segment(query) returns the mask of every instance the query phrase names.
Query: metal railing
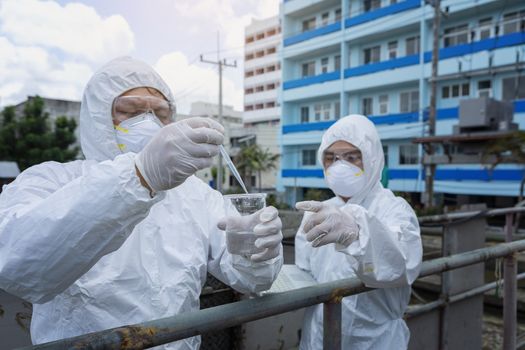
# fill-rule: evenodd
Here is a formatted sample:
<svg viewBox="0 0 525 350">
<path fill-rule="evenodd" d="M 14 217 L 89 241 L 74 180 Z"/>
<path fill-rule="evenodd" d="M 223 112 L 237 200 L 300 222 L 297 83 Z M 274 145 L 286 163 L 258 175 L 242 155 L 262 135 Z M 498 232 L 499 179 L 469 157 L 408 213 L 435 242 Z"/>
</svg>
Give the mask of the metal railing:
<svg viewBox="0 0 525 350">
<path fill-rule="evenodd" d="M 349 278 L 277 294 L 273 294 L 206 309 L 133 325 L 124 326 L 25 348 L 24 349 L 142 349 L 160 345 L 201 334 L 205 332 L 227 328 L 252 321 L 318 304 L 324 303 L 324 349 L 341 349 L 341 302 L 343 297 L 357 294 L 373 289 L 366 287 L 358 278 Z M 525 273 L 517 276 L 515 253 L 525 250 L 525 240 L 510 242 L 512 238 L 512 215 L 518 212 L 525 212 L 525 208 L 510 208 L 466 213 L 457 213 L 420 218 L 420 223 L 440 223 L 448 225 L 474 218 L 502 215 L 506 215 L 506 232 L 509 242 L 490 247 L 423 262 L 419 278 L 471 265 L 495 258 L 506 257 L 504 276 L 504 349 L 516 349 L 516 311 L 517 301 L 516 296 L 517 278 L 525 278 Z M 406 317 L 412 317 L 418 314 L 483 293 L 495 287 L 496 282 L 471 290 L 423 305 L 409 308 Z"/>
</svg>

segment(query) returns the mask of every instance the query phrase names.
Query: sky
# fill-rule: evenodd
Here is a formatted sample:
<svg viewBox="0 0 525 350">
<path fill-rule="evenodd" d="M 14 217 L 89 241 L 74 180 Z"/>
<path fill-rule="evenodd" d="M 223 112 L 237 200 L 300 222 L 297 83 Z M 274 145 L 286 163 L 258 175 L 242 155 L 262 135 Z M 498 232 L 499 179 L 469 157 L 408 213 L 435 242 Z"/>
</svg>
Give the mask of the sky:
<svg viewBox="0 0 525 350">
<path fill-rule="evenodd" d="M 174 93 L 178 111 L 188 114 L 192 101 L 218 102 L 218 77 L 217 66 L 199 62 L 199 57 L 202 53 L 207 60 L 217 60 L 217 40 L 221 47 L 220 56 L 230 62 L 237 61 L 237 68 L 226 68 L 223 72 L 223 103 L 242 111 L 243 99 L 243 58 L 244 29 L 254 19 L 264 19 L 278 14 L 279 0 L 157 0 L 153 1 L 135 0 L 0 0 L 0 107 L 22 102 L 30 95 L 72 100 L 81 100 L 84 87 L 93 73 L 105 63 L 115 57 L 127 55 L 143 60 L 155 68 L 166 81 Z"/>
</svg>

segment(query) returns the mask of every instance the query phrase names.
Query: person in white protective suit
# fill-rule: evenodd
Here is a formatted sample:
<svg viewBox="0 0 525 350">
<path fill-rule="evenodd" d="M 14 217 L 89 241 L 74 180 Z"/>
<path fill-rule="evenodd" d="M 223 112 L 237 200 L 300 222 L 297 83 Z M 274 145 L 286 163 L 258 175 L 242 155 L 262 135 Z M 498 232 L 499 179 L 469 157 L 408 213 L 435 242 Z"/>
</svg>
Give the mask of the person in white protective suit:
<svg viewBox="0 0 525 350">
<path fill-rule="evenodd" d="M 195 171 L 210 166 L 223 140 L 223 127 L 211 119 L 194 118 L 173 122 L 173 96 L 167 85 L 151 67 L 131 58 L 118 58 L 105 65 L 88 82 L 82 100 L 80 122 L 82 150 L 87 159 L 67 163 L 47 162 L 28 168 L 12 183 L 5 187 L 0 197 L 0 288 L 34 303 L 31 331 L 32 343 L 41 343 L 198 310 L 200 293 L 208 272 L 242 293 L 258 292 L 270 287 L 282 265 L 281 222 L 274 207 L 266 207 L 238 224 L 260 236 L 255 246 L 266 248 L 260 253 L 249 257 L 227 253 L 223 228 L 236 217 L 225 217 L 225 205 L 222 195 L 194 176 Z M 161 347 L 168 349 L 198 349 L 200 337 L 193 337 Z"/>
<path fill-rule="evenodd" d="M 336 196 L 324 202 L 310 201 L 298 202 L 295 207 L 306 212 L 295 240 L 295 262 L 298 267 L 311 273 L 316 280 L 321 283 L 358 276 L 368 287 L 379 288 L 373 291 L 343 298 L 342 303 L 342 349 L 406 349 L 409 341 L 409 331 L 402 317 L 409 301 L 411 290 L 410 286 L 418 275 L 422 258 L 422 246 L 417 218 L 408 203 L 381 185 L 380 176 L 385 162 L 381 143 L 374 125 L 365 116 L 351 115 L 337 121 L 324 133 L 318 153 L 319 161 L 323 164 L 326 182 Z M 323 311 L 322 304 L 307 308 L 302 330 L 301 349 L 321 349 L 323 342 Z"/>
</svg>

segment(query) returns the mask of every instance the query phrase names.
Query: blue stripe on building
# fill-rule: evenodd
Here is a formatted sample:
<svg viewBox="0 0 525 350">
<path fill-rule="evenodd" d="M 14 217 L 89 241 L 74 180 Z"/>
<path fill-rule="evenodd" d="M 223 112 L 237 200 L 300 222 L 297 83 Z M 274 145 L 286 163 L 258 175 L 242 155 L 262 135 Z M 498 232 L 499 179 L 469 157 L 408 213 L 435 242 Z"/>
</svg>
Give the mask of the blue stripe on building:
<svg viewBox="0 0 525 350">
<path fill-rule="evenodd" d="M 435 180 L 440 181 L 520 181 L 525 174 L 525 170 L 521 169 L 495 169 L 491 171 L 486 169 L 463 169 L 459 168 L 453 169 L 438 169 L 436 171 Z M 298 177 L 301 178 L 323 178 L 323 169 L 282 169 L 282 178 Z M 419 173 L 418 169 L 397 169 L 388 169 L 389 180 L 399 179 L 408 180 L 414 180 L 418 179 Z"/>
<path fill-rule="evenodd" d="M 369 119 L 376 125 L 398 124 L 416 122 L 419 120 L 419 116 L 417 112 L 412 112 L 410 113 L 402 113 L 378 116 L 369 116 Z M 328 128 L 337 121 L 335 120 L 330 121 L 307 123 L 282 125 L 282 134 L 311 131 L 320 131 L 328 129 Z M 457 119 L 459 115 L 459 107 L 454 107 L 452 108 L 447 108 L 437 109 L 437 114 L 436 116 L 437 120 Z M 514 101 L 514 113 L 525 113 L 525 100 Z M 424 116 L 424 120 L 428 120 L 428 111 L 425 111 Z"/>
<path fill-rule="evenodd" d="M 325 35 L 341 30 L 341 21 L 338 21 L 331 24 L 318 28 L 308 31 L 302 33 L 297 35 L 286 38 L 283 41 L 283 46 L 289 46 L 301 42 L 317 37 Z"/>
<path fill-rule="evenodd" d="M 332 81 L 340 79 L 340 71 L 335 71 L 333 72 L 325 73 L 318 75 L 313 76 L 289 81 L 283 83 L 283 89 L 285 90 L 300 87 L 327 82 L 328 81 Z"/>
<path fill-rule="evenodd" d="M 467 44 L 440 49 L 439 56 L 440 60 L 456 57 L 458 57 L 483 51 L 488 51 L 500 48 L 518 45 L 525 43 L 525 32 L 520 32 L 504 35 L 499 37 L 487 39 Z M 344 78 L 355 77 L 378 72 L 410 66 L 419 64 L 419 55 L 416 54 L 385 61 L 344 69 Z M 333 72 L 316 76 L 287 81 L 283 83 L 283 90 L 306 86 L 340 78 L 339 72 Z M 424 61 L 427 63 L 431 61 L 432 52 L 424 52 Z M 330 77 L 323 77 L 328 74 Z"/>
<path fill-rule="evenodd" d="M 384 7 L 361 14 L 354 17 L 348 18 L 345 21 L 345 28 L 347 28 L 368 22 L 375 20 L 379 18 L 395 14 L 404 11 L 420 7 L 420 0 L 407 0 L 401 2 Z"/>
</svg>

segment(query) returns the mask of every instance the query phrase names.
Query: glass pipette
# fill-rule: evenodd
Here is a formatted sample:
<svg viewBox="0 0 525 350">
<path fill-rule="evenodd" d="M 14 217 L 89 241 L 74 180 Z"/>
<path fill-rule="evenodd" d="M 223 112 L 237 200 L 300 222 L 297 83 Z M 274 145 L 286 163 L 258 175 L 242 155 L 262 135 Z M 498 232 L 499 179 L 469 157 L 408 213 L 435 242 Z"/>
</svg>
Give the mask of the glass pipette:
<svg viewBox="0 0 525 350">
<path fill-rule="evenodd" d="M 220 148 L 220 152 L 222 156 L 226 162 L 230 170 L 237 180 L 245 192 L 245 193 L 249 193 L 248 192 L 242 179 L 234 164 L 223 145 L 220 145 L 219 148 Z"/>
</svg>

